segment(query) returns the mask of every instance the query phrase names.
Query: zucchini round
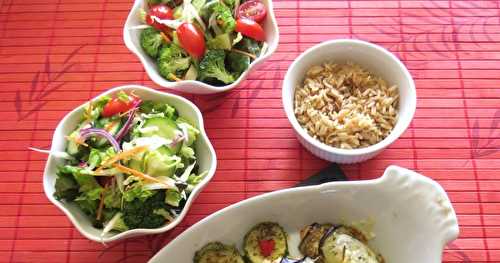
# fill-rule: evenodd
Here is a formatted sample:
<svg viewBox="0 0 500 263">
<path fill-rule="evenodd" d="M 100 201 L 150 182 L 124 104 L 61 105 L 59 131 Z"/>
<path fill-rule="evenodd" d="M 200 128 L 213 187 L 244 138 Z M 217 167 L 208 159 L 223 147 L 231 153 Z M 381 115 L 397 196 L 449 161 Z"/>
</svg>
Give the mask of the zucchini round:
<svg viewBox="0 0 500 263">
<path fill-rule="evenodd" d="M 233 246 L 226 245 L 220 242 L 212 242 L 207 244 L 195 253 L 194 259 L 193 263 L 244 263 L 244 260 L 235 247 Z"/>
<path fill-rule="evenodd" d="M 370 249 L 366 244 L 366 239 L 360 232 L 353 228 L 344 226 L 339 227 L 334 227 L 329 230 L 322 239 L 320 243 L 320 252 L 323 263 L 341 263 L 345 262 L 356 263 L 382 263 L 381 258 Z"/>
<path fill-rule="evenodd" d="M 254 263 L 278 263 L 287 253 L 288 248 L 287 245 L 287 235 L 283 229 L 279 224 L 270 222 L 263 222 L 253 227 L 246 235 L 244 239 L 244 247 L 245 255 L 249 262 Z M 272 242 L 271 249 L 269 255 L 263 255 L 261 246 L 263 242 Z"/>
</svg>

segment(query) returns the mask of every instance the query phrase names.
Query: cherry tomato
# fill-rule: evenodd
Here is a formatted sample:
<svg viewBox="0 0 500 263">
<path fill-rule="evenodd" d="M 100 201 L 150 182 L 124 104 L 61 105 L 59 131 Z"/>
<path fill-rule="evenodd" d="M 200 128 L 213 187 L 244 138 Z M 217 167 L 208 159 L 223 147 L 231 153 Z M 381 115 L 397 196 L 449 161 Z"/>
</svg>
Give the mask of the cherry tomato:
<svg viewBox="0 0 500 263">
<path fill-rule="evenodd" d="M 110 117 L 116 114 L 125 112 L 136 106 L 140 103 L 140 99 L 132 96 L 131 98 L 133 98 L 128 102 L 124 102 L 124 101 L 117 98 L 115 98 L 109 101 L 103 108 L 103 110 L 101 114 L 103 117 Z"/>
<path fill-rule="evenodd" d="M 265 39 L 265 33 L 262 27 L 256 22 L 252 20 L 244 18 L 241 18 L 237 20 L 236 24 L 235 31 L 239 32 L 245 36 L 246 36 L 258 41 L 264 41 Z"/>
<path fill-rule="evenodd" d="M 237 18 L 246 18 L 252 20 L 253 20 L 259 23 L 263 21 L 265 18 L 267 14 L 266 8 L 264 4 L 260 1 L 258 0 L 249 0 L 240 5 L 237 11 Z"/>
<path fill-rule="evenodd" d="M 173 10 L 166 5 L 164 4 L 159 4 L 151 6 L 145 19 L 147 24 L 152 26 L 159 30 L 164 31 L 168 29 L 168 27 L 159 23 L 158 23 L 152 18 L 153 16 L 163 20 L 172 20 L 173 18 Z"/>
<path fill-rule="evenodd" d="M 177 35 L 181 46 L 186 50 L 188 54 L 197 59 L 202 58 L 205 52 L 205 41 L 203 33 L 194 25 L 186 22 L 180 25 L 177 29 Z"/>
</svg>

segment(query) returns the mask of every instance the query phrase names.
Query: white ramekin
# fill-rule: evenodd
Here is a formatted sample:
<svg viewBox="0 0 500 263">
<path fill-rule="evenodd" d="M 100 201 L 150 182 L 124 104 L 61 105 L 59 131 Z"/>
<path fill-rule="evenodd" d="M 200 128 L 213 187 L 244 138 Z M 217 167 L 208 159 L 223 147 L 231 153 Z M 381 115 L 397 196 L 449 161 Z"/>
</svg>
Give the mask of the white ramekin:
<svg viewBox="0 0 500 263">
<path fill-rule="evenodd" d="M 354 163 L 364 161 L 373 157 L 396 140 L 408 127 L 414 115 L 416 108 L 416 91 L 414 82 L 409 72 L 400 60 L 393 54 L 384 48 L 374 44 L 359 40 L 339 39 L 321 43 L 305 51 L 291 64 L 285 76 L 282 89 L 282 99 L 285 112 L 302 145 L 317 157 L 336 163 Z M 339 63 L 352 62 L 358 64 L 384 79 L 391 85 L 397 85 L 400 94 L 399 113 L 399 118 L 392 132 L 385 139 L 374 145 L 358 149 L 340 149 L 325 144 L 313 138 L 298 122 L 294 113 L 294 94 L 296 86 L 302 83 L 306 72 L 311 66 L 321 64 L 328 61 L 334 61 Z"/>
</svg>

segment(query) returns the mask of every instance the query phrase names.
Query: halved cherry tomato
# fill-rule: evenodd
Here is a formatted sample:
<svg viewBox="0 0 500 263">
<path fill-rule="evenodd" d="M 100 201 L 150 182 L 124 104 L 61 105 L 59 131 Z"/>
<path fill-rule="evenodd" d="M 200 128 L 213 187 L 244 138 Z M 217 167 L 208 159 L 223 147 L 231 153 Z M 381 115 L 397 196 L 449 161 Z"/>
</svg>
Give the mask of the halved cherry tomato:
<svg viewBox="0 0 500 263">
<path fill-rule="evenodd" d="M 235 31 L 239 32 L 245 36 L 246 36 L 258 41 L 264 41 L 265 39 L 265 33 L 262 27 L 256 22 L 252 20 L 244 18 L 241 18 L 237 20 L 236 24 Z"/>
<path fill-rule="evenodd" d="M 164 4 L 159 4 L 151 6 L 145 19 L 147 24 L 152 26 L 161 31 L 164 31 L 168 29 L 168 27 L 159 23 L 158 23 L 151 17 L 153 16 L 163 20 L 172 20 L 173 18 L 173 10 L 166 5 Z"/>
<path fill-rule="evenodd" d="M 177 34 L 181 47 L 186 50 L 188 54 L 197 59 L 202 58 L 205 52 L 205 41 L 203 33 L 194 25 L 191 23 L 184 22 L 177 29 Z"/>
<path fill-rule="evenodd" d="M 124 101 L 117 98 L 114 98 L 109 101 L 103 108 L 103 110 L 101 114 L 103 117 L 110 117 L 116 114 L 125 112 L 131 109 L 136 106 L 140 103 L 140 99 L 136 97 L 132 96 L 130 96 L 131 100 L 127 102 L 124 102 Z"/>
<path fill-rule="evenodd" d="M 260 1 L 258 0 L 249 0 L 240 5 L 237 12 L 237 18 L 246 18 L 252 20 L 253 20 L 259 23 L 263 21 L 265 18 L 267 14 L 266 8 L 264 4 Z"/>
</svg>

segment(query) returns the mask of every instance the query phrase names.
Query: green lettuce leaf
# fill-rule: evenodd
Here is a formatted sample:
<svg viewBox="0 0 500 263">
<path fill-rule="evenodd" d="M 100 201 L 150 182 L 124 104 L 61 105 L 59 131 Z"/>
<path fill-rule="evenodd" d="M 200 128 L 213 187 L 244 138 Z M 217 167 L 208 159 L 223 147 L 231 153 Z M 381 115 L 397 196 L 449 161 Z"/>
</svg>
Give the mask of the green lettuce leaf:
<svg viewBox="0 0 500 263">
<path fill-rule="evenodd" d="M 166 195 L 165 202 L 169 205 L 174 207 L 178 207 L 181 200 L 182 200 L 182 196 L 180 192 L 177 190 L 172 189 L 168 189 L 167 191 L 166 189 Z"/>
<path fill-rule="evenodd" d="M 101 193 L 104 190 L 101 188 L 96 188 L 91 190 L 84 192 L 81 194 L 75 199 L 74 200 L 81 209 L 87 214 L 91 215 L 95 215 L 98 207 Z"/>
<path fill-rule="evenodd" d="M 57 177 L 55 185 L 55 190 L 54 197 L 59 200 L 64 199 L 68 201 L 72 201 L 77 197 L 79 193 L 78 188 L 79 188 L 78 184 L 71 174 L 66 174 L 58 172 Z"/>
<path fill-rule="evenodd" d="M 150 190 L 144 189 L 143 184 L 142 182 L 138 181 L 131 185 L 124 191 L 123 196 L 124 200 L 127 202 L 131 202 L 137 199 L 143 202 L 154 194 L 154 192 Z"/>
</svg>

